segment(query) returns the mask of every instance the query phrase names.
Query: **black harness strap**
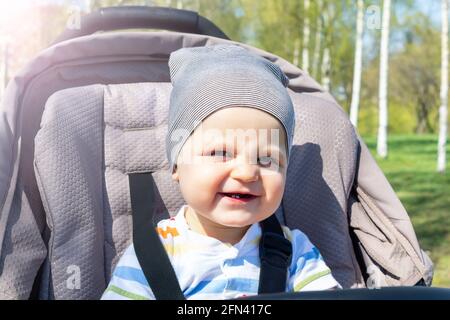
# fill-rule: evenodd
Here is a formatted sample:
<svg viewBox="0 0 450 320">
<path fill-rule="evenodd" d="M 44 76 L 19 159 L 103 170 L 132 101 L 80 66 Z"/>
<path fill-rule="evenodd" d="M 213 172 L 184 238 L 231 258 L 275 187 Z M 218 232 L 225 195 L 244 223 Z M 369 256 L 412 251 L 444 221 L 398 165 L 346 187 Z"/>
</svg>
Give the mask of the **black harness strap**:
<svg viewBox="0 0 450 320">
<path fill-rule="evenodd" d="M 153 222 L 153 216 L 155 208 L 155 191 L 154 181 L 151 173 L 129 174 L 129 180 L 133 222 L 133 242 L 136 255 L 148 283 L 157 299 L 170 300 L 185 300 L 172 265 L 156 231 Z M 259 252 L 261 263 L 258 294 L 285 292 L 287 278 L 287 272 L 292 254 L 292 245 L 284 236 L 280 223 L 274 214 L 261 222 L 262 234 L 259 246 Z"/>
<path fill-rule="evenodd" d="M 185 299 L 180 287 L 175 273 L 166 251 L 163 246 L 155 229 L 153 222 L 153 216 L 155 208 L 155 204 L 154 181 L 151 173 L 138 173 L 134 174 L 129 174 L 129 181 L 131 202 L 133 223 L 133 242 L 136 255 L 145 276 L 157 300 L 181 300 Z"/>
<path fill-rule="evenodd" d="M 262 234 L 259 246 L 259 252 L 261 264 L 259 283 L 258 294 L 282 292 L 286 292 L 287 275 L 288 267 L 289 267 L 292 255 L 292 246 L 290 241 L 285 238 L 280 224 L 275 214 L 274 214 L 261 222 Z"/>
</svg>

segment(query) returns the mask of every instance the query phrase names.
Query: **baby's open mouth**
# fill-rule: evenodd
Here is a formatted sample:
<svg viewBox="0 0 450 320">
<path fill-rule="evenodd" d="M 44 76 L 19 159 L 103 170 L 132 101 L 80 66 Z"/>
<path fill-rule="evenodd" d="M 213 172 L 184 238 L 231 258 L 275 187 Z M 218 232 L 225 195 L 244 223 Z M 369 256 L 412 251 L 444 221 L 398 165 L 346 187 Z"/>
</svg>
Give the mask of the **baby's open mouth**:
<svg viewBox="0 0 450 320">
<path fill-rule="evenodd" d="M 218 193 L 221 195 L 232 200 L 242 202 L 247 202 L 253 199 L 257 198 L 257 196 L 252 194 L 244 193 Z"/>
<path fill-rule="evenodd" d="M 240 198 L 247 198 L 254 197 L 253 195 L 249 194 L 230 193 L 221 193 L 224 195 L 230 197 L 239 199 Z"/>
</svg>

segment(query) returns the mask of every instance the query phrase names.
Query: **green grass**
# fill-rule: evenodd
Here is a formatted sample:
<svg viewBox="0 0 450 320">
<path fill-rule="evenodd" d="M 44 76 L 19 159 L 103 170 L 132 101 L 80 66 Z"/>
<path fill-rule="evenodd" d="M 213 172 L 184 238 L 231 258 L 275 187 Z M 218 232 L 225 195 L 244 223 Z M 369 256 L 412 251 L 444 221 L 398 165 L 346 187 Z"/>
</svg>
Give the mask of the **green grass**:
<svg viewBox="0 0 450 320">
<path fill-rule="evenodd" d="M 422 248 L 430 253 L 431 258 L 435 265 L 435 271 L 433 286 L 450 287 L 450 145 L 447 151 L 447 173 L 441 174 L 436 172 L 437 152 L 437 136 L 431 135 L 416 136 L 412 135 L 398 135 L 389 137 L 388 146 L 388 159 L 382 159 L 376 156 L 376 137 L 363 137 L 366 143 L 411 217 L 416 233 Z"/>
</svg>

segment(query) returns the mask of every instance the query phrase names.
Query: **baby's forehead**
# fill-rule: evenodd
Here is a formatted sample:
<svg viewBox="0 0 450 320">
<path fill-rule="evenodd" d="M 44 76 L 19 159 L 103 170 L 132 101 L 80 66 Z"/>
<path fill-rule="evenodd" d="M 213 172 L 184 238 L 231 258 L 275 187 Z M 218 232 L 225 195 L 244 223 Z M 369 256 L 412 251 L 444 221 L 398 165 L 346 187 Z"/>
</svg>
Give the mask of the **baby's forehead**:
<svg viewBox="0 0 450 320">
<path fill-rule="evenodd" d="M 268 147 L 281 149 L 285 147 L 286 140 L 284 136 L 284 131 L 279 128 L 213 128 L 197 128 L 194 132 L 190 139 L 192 144 L 200 148 L 211 147 L 220 147 L 224 146 L 228 147 L 251 146 L 256 146 L 259 148 L 263 148 Z"/>
<path fill-rule="evenodd" d="M 260 147 L 278 145 L 286 143 L 285 129 L 279 120 L 272 115 L 264 111 L 254 108 L 238 106 L 240 107 L 230 107 L 221 109 L 213 113 L 205 119 L 197 126 L 192 134 L 191 140 L 198 145 L 223 144 L 229 144 L 240 145 L 251 143 L 256 144 Z"/>
</svg>

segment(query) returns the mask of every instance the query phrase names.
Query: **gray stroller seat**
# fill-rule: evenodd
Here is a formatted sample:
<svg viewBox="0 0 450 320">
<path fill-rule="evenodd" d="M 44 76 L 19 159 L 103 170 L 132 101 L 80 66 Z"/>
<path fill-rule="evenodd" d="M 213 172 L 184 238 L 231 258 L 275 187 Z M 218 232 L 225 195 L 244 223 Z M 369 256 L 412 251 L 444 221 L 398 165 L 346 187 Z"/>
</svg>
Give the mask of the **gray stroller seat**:
<svg viewBox="0 0 450 320">
<path fill-rule="evenodd" d="M 167 64 L 169 54 L 179 48 L 227 43 L 231 41 L 208 36 L 165 32 L 139 33 L 134 32 L 85 36 L 58 44 L 45 51 L 28 66 L 9 86 L 0 119 L 0 145 L 7 151 L 1 155 L 0 200 L 0 298 L 23 299 L 34 295 L 44 299 L 98 299 L 106 287 L 115 264 L 131 240 L 131 210 L 127 173 L 152 171 L 159 192 L 157 220 L 174 214 L 183 203 L 178 185 L 172 182 L 165 156 L 164 143 L 169 96 L 171 88 Z M 246 45 L 235 43 L 267 58 L 279 65 L 290 79 L 289 91 L 295 107 L 297 127 L 284 196 L 276 215 L 289 227 L 302 229 L 320 250 L 336 279 L 346 288 L 370 285 L 413 285 L 422 280 L 430 284 L 432 267 L 428 257 L 420 248 L 407 213 L 340 106 L 306 74 L 283 59 Z"/>
</svg>

